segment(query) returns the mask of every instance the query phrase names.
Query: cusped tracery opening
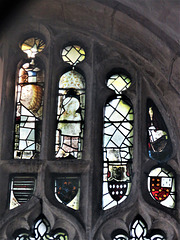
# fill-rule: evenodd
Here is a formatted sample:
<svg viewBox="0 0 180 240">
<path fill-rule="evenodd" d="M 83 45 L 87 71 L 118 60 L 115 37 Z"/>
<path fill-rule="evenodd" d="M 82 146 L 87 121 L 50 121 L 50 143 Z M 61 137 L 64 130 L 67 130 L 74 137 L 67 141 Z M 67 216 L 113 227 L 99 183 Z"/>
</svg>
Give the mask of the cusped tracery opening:
<svg viewBox="0 0 180 240">
<path fill-rule="evenodd" d="M 69 240 L 68 235 L 65 230 L 58 228 L 60 229 L 51 230 L 50 224 L 44 215 L 41 215 L 35 222 L 30 231 L 29 231 L 25 229 L 21 229 L 17 230 L 14 234 L 14 240 Z"/>
<path fill-rule="evenodd" d="M 115 230 L 112 234 L 112 240 L 150 240 L 166 240 L 165 234 L 161 230 L 157 230 L 157 229 L 152 231 L 148 231 L 148 228 L 146 223 L 142 217 L 138 215 L 134 220 L 131 225 L 130 227 L 129 234 L 124 231 L 125 230 L 119 229 Z"/>
</svg>

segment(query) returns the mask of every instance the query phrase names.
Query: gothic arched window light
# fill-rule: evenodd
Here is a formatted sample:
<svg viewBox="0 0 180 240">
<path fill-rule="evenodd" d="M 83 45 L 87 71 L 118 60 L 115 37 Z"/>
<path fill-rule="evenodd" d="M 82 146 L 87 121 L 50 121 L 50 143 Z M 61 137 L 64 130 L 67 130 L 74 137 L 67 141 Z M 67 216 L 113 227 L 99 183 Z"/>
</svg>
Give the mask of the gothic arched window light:
<svg viewBox="0 0 180 240">
<path fill-rule="evenodd" d="M 130 225 L 130 230 L 129 234 L 124 231 L 120 229 L 116 230 L 112 233 L 112 240 L 166 240 L 165 233 L 160 230 L 154 230 L 151 232 L 148 231 L 147 225 L 143 218 L 141 216 L 137 216 L 132 223 L 131 227 Z"/>
<path fill-rule="evenodd" d="M 44 72 L 41 67 L 36 61 L 36 55 L 44 49 L 45 45 L 44 40 L 34 37 L 26 39 L 21 46 L 21 50 L 26 53 L 29 59 L 24 62 L 20 68 L 18 72 L 17 96 L 16 105 L 15 131 L 14 142 L 14 158 L 21 159 L 27 159 L 38 158 L 39 156 L 41 144 L 41 131 L 42 125 L 43 103 L 44 81 Z"/>
<path fill-rule="evenodd" d="M 84 124 L 85 106 L 85 82 L 84 78 L 81 74 L 74 70 L 75 64 L 82 62 L 85 58 L 85 52 L 80 46 L 74 45 L 72 46 L 68 46 L 62 50 L 62 55 L 63 61 L 73 66 L 73 69 L 67 72 L 62 75 L 59 81 L 59 93 L 58 97 L 57 118 L 57 124 L 56 137 L 55 150 L 56 158 L 63 158 L 67 157 L 80 159 L 82 157 L 83 137 Z"/>
<path fill-rule="evenodd" d="M 103 209 L 105 210 L 114 206 L 120 203 L 126 199 L 129 194 L 131 185 L 131 169 L 133 149 L 133 110 L 132 105 L 129 99 L 121 94 L 124 90 L 128 89 L 131 84 L 131 80 L 125 75 L 120 73 L 120 74 L 113 75 L 108 79 L 107 86 L 111 89 L 115 91 L 116 97 L 111 100 L 106 104 L 104 112 L 104 125 L 103 148 L 104 155 L 103 172 Z"/>
</svg>

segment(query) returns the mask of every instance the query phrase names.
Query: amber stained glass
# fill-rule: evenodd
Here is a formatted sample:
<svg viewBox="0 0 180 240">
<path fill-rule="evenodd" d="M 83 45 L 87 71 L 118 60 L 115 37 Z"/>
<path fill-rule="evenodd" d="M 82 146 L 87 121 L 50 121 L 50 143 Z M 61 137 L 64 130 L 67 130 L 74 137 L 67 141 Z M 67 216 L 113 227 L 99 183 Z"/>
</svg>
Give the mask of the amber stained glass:
<svg viewBox="0 0 180 240">
<path fill-rule="evenodd" d="M 27 54 L 29 58 L 35 58 L 35 55 L 40 52 L 44 50 L 45 46 L 45 44 L 44 40 L 41 39 L 37 37 L 31 37 L 33 38 L 29 38 L 24 41 L 21 46 L 21 50 Z"/>
</svg>

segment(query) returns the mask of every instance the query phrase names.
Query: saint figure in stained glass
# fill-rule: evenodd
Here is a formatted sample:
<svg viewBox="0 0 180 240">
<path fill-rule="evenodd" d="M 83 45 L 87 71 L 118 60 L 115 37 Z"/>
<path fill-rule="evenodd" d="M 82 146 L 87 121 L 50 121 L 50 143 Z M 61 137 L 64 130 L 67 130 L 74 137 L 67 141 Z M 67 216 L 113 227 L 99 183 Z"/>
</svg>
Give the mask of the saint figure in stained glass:
<svg viewBox="0 0 180 240">
<path fill-rule="evenodd" d="M 113 75 L 108 81 L 107 86 L 115 91 L 117 95 L 113 100 L 109 101 L 106 105 L 104 113 L 104 124 L 103 147 L 104 156 L 103 177 L 103 210 L 113 207 L 126 199 L 130 191 L 131 181 L 131 164 L 132 160 L 133 140 L 133 109 L 129 99 L 121 95 L 122 91 L 127 89 L 130 85 L 131 82 L 130 79 L 123 75 Z"/>
<path fill-rule="evenodd" d="M 17 88 L 17 101 L 16 110 L 15 131 L 14 154 L 14 158 L 25 159 L 37 158 L 40 152 L 41 138 L 42 113 L 43 107 L 43 96 L 44 86 L 43 81 L 44 75 L 43 77 L 43 72 L 40 67 L 36 64 L 34 60 L 29 61 L 31 62 L 27 62 L 22 65 L 19 71 L 19 76 Z"/>
<path fill-rule="evenodd" d="M 73 70 L 66 73 L 60 78 L 59 87 L 58 107 L 57 114 L 57 120 L 56 143 L 56 158 L 68 157 L 81 158 L 82 147 L 83 131 L 83 126 L 85 106 L 85 92 L 84 79 L 81 74 Z"/>
<path fill-rule="evenodd" d="M 16 96 L 17 94 L 16 107 L 15 129 L 14 144 L 14 158 L 23 159 L 30 159 L 39 157 L 41 142 L 42 115 L 43 107 L 44 77 L 44 72 L 36 61 L 35 56 L 45 48 L 45 43 L 43 40 L 36 37 L 32 37 L 25 40 L 21 45 L 21 50 L 27 54 L 30 59 L 21 66 L 18 72 L 18 78 L 17 89 Z"/>
</svg>

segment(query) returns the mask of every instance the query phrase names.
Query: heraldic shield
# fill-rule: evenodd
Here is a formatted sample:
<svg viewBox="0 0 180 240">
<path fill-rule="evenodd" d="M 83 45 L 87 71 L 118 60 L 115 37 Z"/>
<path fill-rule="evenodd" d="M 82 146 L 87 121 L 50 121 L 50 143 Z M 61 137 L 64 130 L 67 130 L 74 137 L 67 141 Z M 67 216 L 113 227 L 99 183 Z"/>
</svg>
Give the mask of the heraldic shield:
<svg viewBox="0 0 180 240">
<path fill-rule="evenodd" d="M 60 201 L 66 205 L 72 201 L 76 196 L 78 192 L 79 188 L 79 178 L 75 177 L 60 177 L 62 178 L 57 178 L 55 181 L 55 192 L 56 196 Z"/>
<path fill-rule="evenodd" d="M 123 165 L 119 163 L 109 163 L 107 176 L 108 188 L 110 196 L 116 201 L 118 202 L 120 200 L 126 195 L 128 188 L 129 180 L 130 180 L 129 176 L 129 172 L 127 164 L 123 163 L 125 164 Z"/>
<path fill-rule="evenodd" d="M 170 168 L 165 169 L 165 168 L 158 167 L 151 170 L 148 177 L 148 189 L 150 194 L 152 198 L 162 205 L 170 208 L 174 208 L 175 206 L 175 194 L 176 196 L 175 187 L 175 178 L 173 173 Z"/>
<path fill-rule="evenodd" d="M 151 193 L 156 200 L 158 201 L 162 201 L 166 199 L 169 195 L 171 191 L 172 187 L 172 178 L 164 177 L 150 177 L 150 187 Z"/>
</svg>

